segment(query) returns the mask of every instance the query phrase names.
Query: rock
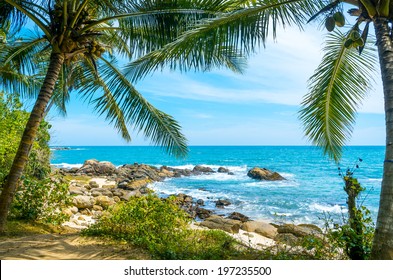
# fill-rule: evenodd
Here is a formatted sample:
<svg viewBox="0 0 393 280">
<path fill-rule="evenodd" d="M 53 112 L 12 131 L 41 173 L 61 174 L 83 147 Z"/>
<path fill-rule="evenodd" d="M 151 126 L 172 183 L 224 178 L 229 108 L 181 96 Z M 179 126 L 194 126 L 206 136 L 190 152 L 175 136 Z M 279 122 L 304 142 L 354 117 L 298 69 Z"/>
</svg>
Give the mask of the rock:
<svg viewBox="0 0 393 280">
<path fill-rule="evenodd" d="M 142 195 L 140 191 L 139 190 L 136 190 L 132 191 L 125 191 L 121 197 L 120 195 L 120 199 L 124 201 L 129 201 L 131 197 L 141 197 Z"/>
<path fill-rule="evenodd" d="M 270 238 L 274 238 L 277 234 L 277 228 L 270 224 L 265 222 L 259 221 L 248 221 L 244 223 L 243 223 L 241 227 L 241 229 L 242 229 L 248 232 L 255 232 L 263 236 Z"/>
<path fill-rule="evenodd" d="M 94 188 L 99 188 L 99 186 L 97 182 L 92 180 L 92 181 L 89 182 L 89 184 L 90 190 Z"/>
<path fill-rule="evenodd" d="M 198 199 L 196 202 L 197 205 L 199 205 L 203 206 L 204 204 L 204 200 L 202 199 Z"/>
<path fill-rule="evenodd" d="M 274 240 L 277 242 L 283 243 L 291 246 L 295 246 L 298 245 L 298 238 L 294 235 L 290 233 L 280 233 L 275 236 Z"/>
<path fill-rule="evenodd" d="M 129 181 L 130 180 L 124 181 L 123 180 L 120 184 L 119 182 L 118 188 L 120 188 L 126 190 L 136 190 L 146 186 L 153 181 L 149 180 L 151 179 L 146 179 L 146 178 L 144 179 L 137 179 Z"/>
<path fill-rule="evenodd" d="M 103 211 L 103 207 L 99 205 L 94 205 L 93 208 L 94 211 Z"/>
<path fill-rule="evenodd" d="M 70 195 L 83 195 L 87 193 L 87 189 L 83 187 L 75 186 L 71 185 L 70 187 L 69 185 L 69 191 Z"/>
<path fill-rule="evenodd" d="M 197 207 L 196 210 L 196 215 L 201 219 L 205 219 L 211 216 L 213 212 L 210 210 L 208 210 L 203 208 Z"/>
<path fill-rule="evenodd" d="M 134 163 L 133 165 L 124 165 L 118 168 L 117 172 L 119 177 L 124 179 L 128 179 L 131 181 L 140 180 L 157 181 L 161 181 L 166 177 L 161 177 L 158 173 L 162 173 L 159 169 L 153 166 L 151 166 L 143 164 Z"/>
<path fill-rule="evenodd" d="M 114 205 L 115 203 L 116 202 L 112 198 L 105 196 L 102 195 L 95 198 L 95 204 L 100 206 L 105 209 L 106 209 L 110 206 Z"/>
<path fill-rule="evenodd" d="M 247 175 L 252 178 L 254 179 L 261 180 L 276 181 L 280 180 L 284 180 L 286 179 L 279 174 L 279 173 L 271 171 L 267 169 L 255 167 L 248 171 Z"/>
<path fill-rule="evenodd" d="M 100 188 L 95 188 L 90 190 L 93 197 L 94 196 L 98 196 L 102 195 L 110 197 L 114 196 L 113 195 L 112 191 L 108 189 Z"/>
<path fill-rule="evenodd" d="M 79 168 L 78 173 L 90 175 L 112 175 L 117 173 L 116 167 L 111 163 L 107 161 L 102 161 L 100 162 L 94 159 L 90 159 L 92 160 L 86 160 L 81 168 Z"/>
<path fill-rule="evenodd" d="M 92 208 L 94 204 L 94 198 L 90 196 L 82 195 L 78 195 L 73 198 L 73 202 L 72 202 L 74 206 L 75 206 L 79 209 Z"/>
<path fill-rule="evenodd" d="M 230 204 L 232 203 L 227 200 L 223 200 L 219 199 L 220 200 L 216 201 L 216 207 L 220 208 L 224 208 L 226 206 L 232 205 Z"/>
<path fill-rule="evenodd" d="M 102 188 L 107 189 L 112 189 L 116 188 L 116 185 L 112 185 L 114 184 L 110 185 L 103 185 Z"/>
<path fill-rule="evenodd" d="M 246 222 L 250 220 L 249 217 L 245 216 L 245 215 L 238 212 L 235 212 L 231 213 L 228 217 L 229 219 L 238 220 L 242 222 Z"/>
<path fill-rule="evenodd" d="M 212 215 L 202 222 L 201 221 L 200 225 L 211 229 L 218 229 L 223 230 L 230 233 L 239 233 L 239 231 L 241 223 L 240 221 L 234 220 L 226 219 L 222 217 L 214 215 Z"/>
<path fill-rule="evenodd" d="M 222 173 L 229 173 L 230 172 L 229 169 L 228 169 L 224 167 L 219 167 L 217 171 L 217 172 Z"/>
<path fill-rule="evenodd" d="M 317 229 L 308 225 L 306 226 L 298 226 L 291 224 L 286 224 L 279 226 L 277 230 L 279 234 L 284 233 L 288 233 L 292 234 L 297 237 L 315 236 L 321 238 L 322 238 L 322 232 L 319 228 Z"/>
<path fill-rule="evenodd" d="M 206 173 L 215 173 L 215 172 L 212 168 L 204 166 L 198 165 L 197 165 L 193 168 L 192 172 L 195 174 Z"/>
</svg>

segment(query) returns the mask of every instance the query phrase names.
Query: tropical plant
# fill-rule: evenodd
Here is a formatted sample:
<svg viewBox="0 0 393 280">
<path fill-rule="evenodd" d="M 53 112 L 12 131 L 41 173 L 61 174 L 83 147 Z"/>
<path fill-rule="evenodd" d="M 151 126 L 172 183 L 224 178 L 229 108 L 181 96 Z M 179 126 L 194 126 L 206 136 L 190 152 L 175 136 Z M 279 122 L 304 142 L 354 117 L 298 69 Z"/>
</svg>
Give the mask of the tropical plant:
<svg viewBox="0 0 393 280">
<path fill-rule="evenodd" d="M 5 90 L 17 92 L 35 97 L 36 101 L 29 118 L 7 180 L 4 184 L 0 198 L 0 232 L 5 230 L 6 219 L 14 194 L 23 171 L 40 123 L 49 108 L 54 104 L 62 112 L 66 113 L 66 104 L 73 89 L 94 106 L 95 111 L 113 124 L 125 140 L 131 140 L 127 125 L 132 124 L 135 129 L 141 132 L 154 143 L 165 146 L 168 152 L 176 156 L 184 156 L 187 151 L 186 139 L 181 132 L 181 127 L 172 117 L 153 107 L 133 86 L 120 70 L 117 64 L 116 56 L 128 59 L 148 53 L 172 41 L 183 31 L 190 28 L 196 21 L 213 16 L 216 12 L 223 12 L 230 8 L 231 1 L 181 0 L 148 0 L 144 1 L 96 0 L 55 0 L 51 1 L 33 0 L 5 0 L 0 2 L 0 26 L 4 26 L 10 21 L 10 32 L 15 33 L 27 24 L 34 25 L 39 33 L 32 37 L 23 36 L 11 42 L 7 37 L 7 44 L 0 50 L 0 86 Z M 235 54 L 218 53 L 204 57 L 204 53 L 197 49 L 187 54 L 190 61 L 201 58 L 206 67 L 223 63 L 232 69 L 240 71 L 233 58 Z M 40 84 L 40 89 L 35 88 Z"/>
<path fill-rule="evenodd" d="M 386 150 L 380 203 L 371 258 L 382 259 L 393 259 L 393 195 L 393 121 L 393 95 L 393 44 L 391 40 L 393 16 L 393 0 L 345 0 L 323 1 L 295 0 L 251 0 L 249 1 L 239 1 L 232 9 L 212 19 L 205 20 L 192 29 L 185 32 L 176 40 L 131 63 L 127 68 L 127 73 L 133 81 L 137 81 L 152 71 L 157 69 L 157 62 L 161 61 L 160 66 L 178 67 L 184 59 L 184 55 L 192 48 L 198 47 L 211 53 L 233 53 L 240 52 L 246 55 L 257 50 L 261 44 L 265 45 L 266 38 L 271 34 L 275 37 L 280 27 L 295 25 L 301 29 L 310 21 L 321 19 L 327 30 L 331 32 L 338 27 L 342 27 L 349 22 L 345 17 L 343 11 L 346 7 L 353 6 L 348 12 L 355 22 L 352 26 L 348 24 L 345 28 L 346 32 L 336 31 L 328 36 L 324 56 L 321 63 L 310 80 L 309 93 L 305 95 L 300 112 L 300 118 L 303 123 L 307 137 L 316 145 L 322 147 L 324 153 L 338 162 L 342 155 L 342 148 L 351 135 L 356 116 L 357 109 L 372 84 L 374 70 L 377 66 L 375 55 L 379 55 L 385 101 L 386 129 Z M 370 40 L 368 35 L 371 24 L 373 24 L 376 37 L 376 52 L 367 44 Z M 166 59 L 162 62 L 164 55 Z"/>
</svg>

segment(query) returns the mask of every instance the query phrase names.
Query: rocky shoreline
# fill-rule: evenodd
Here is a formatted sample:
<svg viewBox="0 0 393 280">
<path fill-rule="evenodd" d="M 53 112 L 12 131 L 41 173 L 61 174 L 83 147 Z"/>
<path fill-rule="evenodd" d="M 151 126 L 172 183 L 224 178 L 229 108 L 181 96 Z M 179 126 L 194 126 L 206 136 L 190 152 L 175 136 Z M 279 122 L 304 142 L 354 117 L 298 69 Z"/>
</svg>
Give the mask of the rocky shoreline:
<svg viewBox="0 0 393 280">
<path fill-rule="evenodd" d="M 69 169 L 63 168 L 58 169 L 59 173 L 69 180 L 69 193 L 72 197 L 72 206 L 62 211 L 72 218 L 63 225 L 79 229 L 86 228 L 101 216 L 107 208 L 121 201 L 127 201 L 134 196 L 138 197 L 152 192 L 148 187 L 150 183 L 162 181 L 168 178 L 175 178 L 185 176 L 194 176 L 210 174 L 217 172 L 231 174 L 229 170 L 224 167 L 220 167 L 215 171 L 209 167 L 198 165 L 191 169 L 180 169 L 164 166 L 159 168 L 152 166 L 137 163 L 124 165 L 117 168 L 110 162 L 100 162 L 96 160 L 86 160 L 82 167 Z M 203 207 L 205 202 L 201 199 L 197 200 L 185 194 L 180 193 L 171 195 L 176 203 L 194 219 L 201 221 L 196 223 L 199 227 L 223 230 L 234 235 L 241 233 L 248 239 L 258 236 L 288 244 L 294 244 L 300 238 L 309 235 L 321 235 L 322 231 L 314 225 L 294 225 L 290 224 L 276 225 L 261 221 L 253 221 L 248 217 L 240 213 L 234 212 L 226 217 L 216 215 L 214 209 L 207 209 Z M 248 171 L 248 176 L 256 180 L 286 180 L 279 174 L 264 168 L 255 167 Z M 217 208 L 227 207 L 232 202 L 225 200 L 216 200 L 215 204 Z M 269 241 L 264 245 L 273 243 Z"/>
</svg>

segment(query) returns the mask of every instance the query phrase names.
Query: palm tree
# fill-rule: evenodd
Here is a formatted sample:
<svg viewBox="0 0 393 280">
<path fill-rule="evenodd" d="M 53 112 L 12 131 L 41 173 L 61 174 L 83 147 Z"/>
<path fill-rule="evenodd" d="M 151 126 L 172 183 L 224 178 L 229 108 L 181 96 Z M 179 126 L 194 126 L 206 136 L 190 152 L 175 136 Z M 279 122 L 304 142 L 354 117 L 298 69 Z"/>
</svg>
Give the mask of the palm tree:
<svg viewBox="0 0 393 280">
<path fill-rule="evenodd" d="M 191 47 L 202 49 L 211 53 L 226 53 L 230 55 L 237 52 L 247 55 L 258 50 L 259 45 L 265 45 L 265 40 L 271 33 L 275 38 L 279 27 L 294 25 L 302 29 L 310 20 L 321 19 L 330 31 L 336 26 L 334 14 L 338 13 L 343 18 L 343 4 L 354 6 L 348 12 L 356 21 L 346 33 L 336 32 L 328 36 L 324 56 L 320 65 L 310 79 L 309 92 L 304 98 L 300 114 L 300 118 L 304 125 L 305 133 L 312 143 L 322 148 L 325 154 L 336 161 L 340 160 L 343 146 L 351 135 L 356 116 L 357 109 L 372 84 L 373 72 L 377 63 L 374 55 L 379 54 L 379 62 L 381 70 L 385 101 L 386 131 L 386 151 L 379 209 L 372 252 L 372 259 L 393 259 L 393 56 L 393 44 L 391 39 L 393 18 L 393 1 L 385 0 L 346 0 L 324 1 L 294 0 L 252 0 L 248 1 L 239 1 L 232 9 L 212 19 L 205 20 L 196 27 L 182 34 L 177 40 L 138 59 L 127 66 L 127 74 L 133 81 L 137 81 L 152 71 L 157 69 L 157 65 L 177 68 Z M 372 23 L 374 25 L 377 49 L 366 47 L 369 27 Z M 345 23 L 338 19 L 337 25 L 341 26 Z"/>
<path fill-rule="evenodd" d="M 144 1 L 96 0 L 55 0 L 51 1 L 31 0 L 3 0 L 0 4 L 0 27 L 9 21 L 13 32 L 17 32 L 28 23 L 35 26 L 40 32 L 31 38 L 22 37 L 3 48 L 1 53 L 0 88 L 22 92 L 27 89 L 20 81 L 24 79 L 42 81 L 39 91 L 31 90 L 27 92 L 36 99 L 11 169 L 3 185 L 0 200 L 0 233 L 5 230 L 6 218 L 32 145 L 37 133 L 37 129 L 48 109 L 54 104 L 64 113 L 71 91 L 75 90 L 92 105 L 97 113 L 105 116 L 107 120 L 115 126 L 125 140 L 131 140 L 127 125 L 131 124 L 156 144 L 165 146 L 167 151 L 176 156 L 184 156 L 187 151 L 186 139 L 182 133 L 180 125 L 170 116 L 153 107 L 143 97 L 123 74 L 117 65 L 116 55 L 128 59 L 146 54 L 172 41 L 183 31 L 190 28 L 196 21 L 213 16 L 216 12 L 225 12 L 231 4 L 230 1 L 182 0 L 148 0 Z M 232 69 L 240 71 L 239 67 L 223 53 L 203 58 L 203 54 L 198 54 L 206 68 L 223 63 Z M 188 54 L 190 59 L 198 52 L 194 51 Z"/>
</svg>

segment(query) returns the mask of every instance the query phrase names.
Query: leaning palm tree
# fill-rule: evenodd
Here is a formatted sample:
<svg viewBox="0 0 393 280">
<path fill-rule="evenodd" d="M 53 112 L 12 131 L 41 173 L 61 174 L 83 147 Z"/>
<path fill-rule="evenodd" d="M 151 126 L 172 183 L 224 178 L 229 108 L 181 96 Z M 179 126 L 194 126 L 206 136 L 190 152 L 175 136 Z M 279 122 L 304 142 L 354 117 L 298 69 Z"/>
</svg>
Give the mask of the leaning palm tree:
<svg viewBox="0 0 393 280">
<path fill-rule="evenodd" d="M 61 112 L 66 113 L 66 104 L 72 91 L 76 91 L 93 106 L 96 111 L 116 127 L 124 139 L 131 140 L 127 125 L 131 124 L 156 144 L 163 145 L 170 154 L 181 157 L 187 153 L 186 140 L 178 123 L 170 116 L 158 110 L 146 101 L 119 69 L 116 57 L 130 59 L 150 52 L 172 41 L 183 31 L 190 28 L 195 22 L 212 16 L 216 13 L 226 11 L 231 5 L 231 1 L 183 0 L 148 0 L 144 1 L 96 0 L 55 0 L 51 1 L 31 0 L 2 0 L 0 4 L 0 23 L 1 27 L 7 21 L 11 22 L 11 28 L 14 32 L 22 29 L 27 23 L 36 27 L 38 34 L 28 37 L 24 36 L 13 42 L 9 41 L 1 53 L 0 88 L 17 91 L 24 89 L 15 74 L 42 82 L 39 92 L 32 90 L 27 93 L 35 97 L 36 101 L 27 123 L 14 161 L 6 180 L 2 185 L 2 192 L 0 198 L 0 233 L 5 230 L 7 215 L 40 123 L 49 108 L 53 105 L 57 105 Z M 216 53 L 212 56 L 206 57 L 197 50 L 188 53 L 189 61 L 193 60 L 192 56 L 197 56 L 208 69 L 210 66 L 224 63 L 231 69 L 240 71 L 235 58 L 238 54 L 232 53 L 229 59 L 225 53 Z"/>
<path fill-rule="evenodd" d="M 323 1 L 297 0 L 246 0 L 238 2 L 237 6 L 215 18 L 206 20 L 194 28 L 182 34 L 177 40 L 138 59 L 127 66 L 127 74 L 134 82 L 139 80 L 159 66 L 177 68 L 191 46 L 206 50 L 212 53 L 223 52 L 229 55 L 233 48 L 225 48 L 225 46 L 235 46 L 237 50 L 246 55 L 257 50 L 260 45 L 265 45 L 266 38 L 271 34 L 275 37 L 280 27 L 294 25 L 302 29 L 309 21 L 321 19 L 328 30 L 332 31 L 337 26 L 342 27 L 345 23 L 343 9 L 349 5 L 354 6 L 347 12 L 356 20 L 346 33 L 336 33 L 328 38 L 322 63 L 310 79 L 309 93 L 305 96 L 300 113 L 300 118 L 304 125 L 306 136 L 316 145 L 322 147 L 324 153 L 336 161 L 340 161 L 343 146 L 350 137 L 356 118 L 356 111 L 372 84 L 373 70 L 377 65 L 374 54 L 378 54 L 382 77 L 385 100 L 386 132 L 386 150 L 379 210 L 371 258 L 380 259 L 393 259 L 393 116 L 393 43 L 391 35 L 393 31 L 393 0 L 345 0 Z M 377 48 L 374 52 L 365 46 L 368 40 L 368 29 L 374 24 Z M 206 37 L 211 44 L 206 47 Z M 221 48 L 215 47 L 218 41 Z"/>
</svg>

